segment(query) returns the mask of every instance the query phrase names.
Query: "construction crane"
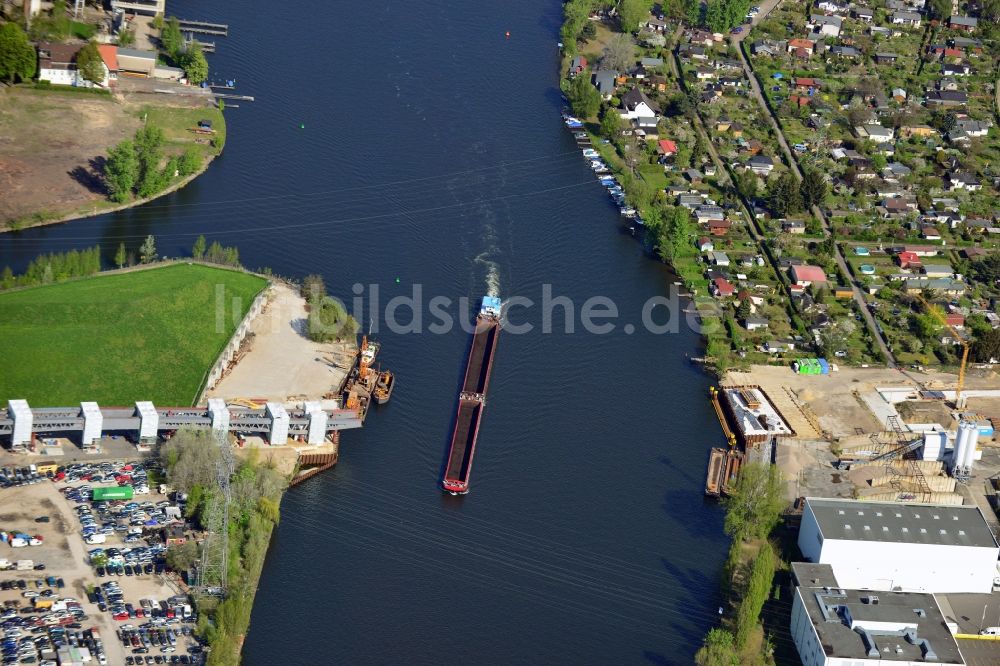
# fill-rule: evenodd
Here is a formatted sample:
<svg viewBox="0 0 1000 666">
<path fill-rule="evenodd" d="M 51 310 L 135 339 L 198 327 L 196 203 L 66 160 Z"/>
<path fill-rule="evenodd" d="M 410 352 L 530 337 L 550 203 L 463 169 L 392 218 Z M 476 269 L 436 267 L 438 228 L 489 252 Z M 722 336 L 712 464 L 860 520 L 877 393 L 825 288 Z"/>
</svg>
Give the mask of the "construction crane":
<svg viewBox="0 0 1000 666">
<path fill-rule="evenodd" d="M 955 403 L 955 408 L 960 409 L 964 407 L 964 402 L 962 396 L 966 370 L 970 349 L 969 343 L 947 320 L 940 310 L 928 302 L 922 295 L 918 294 L 917 297 L 924 306 L 926 311 L 951 333 L 952 337 L 961 345 L 963 349 L 956 388 Z"/>
</svg>

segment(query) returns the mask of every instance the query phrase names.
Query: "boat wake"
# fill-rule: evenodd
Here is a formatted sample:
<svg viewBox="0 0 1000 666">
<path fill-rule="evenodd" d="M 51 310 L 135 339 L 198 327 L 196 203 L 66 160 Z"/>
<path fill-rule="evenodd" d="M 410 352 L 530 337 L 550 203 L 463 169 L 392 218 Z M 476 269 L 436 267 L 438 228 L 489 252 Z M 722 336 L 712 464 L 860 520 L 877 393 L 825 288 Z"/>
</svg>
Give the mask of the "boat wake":
<svg viewBox="0 0 1000 666">
<path fill-rule="evenodd" d="M 491 252 L 487 251 L 482 253 L 475 258 L 475 263 L 486 266 L 486 275 L 485 279 L 487 292 L 487 296 L 498 297 L 500 292 L 500 282 L 499 267 L 498 263 L 489 258 Z"/>
</svg>

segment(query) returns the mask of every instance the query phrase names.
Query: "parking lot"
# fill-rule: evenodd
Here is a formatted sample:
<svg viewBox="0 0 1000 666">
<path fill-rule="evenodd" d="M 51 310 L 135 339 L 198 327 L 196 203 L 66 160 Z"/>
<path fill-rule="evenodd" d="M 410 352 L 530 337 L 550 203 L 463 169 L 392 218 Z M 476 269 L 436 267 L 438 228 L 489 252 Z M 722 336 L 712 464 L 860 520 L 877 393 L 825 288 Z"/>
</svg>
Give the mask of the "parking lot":
<svg viewBox="0 0 1000 666">
<path fill-rule="evenodd" d="M 11 568 L 0 572 L 0 602 L 3 606 L 3 666 L 19 664 L 54 666 L 59 658 L 105 664 L 201 664 L 201 645 L 191 634 L 196 619 L 188 597 L 165 577 L 163 527 L 180 524 L 180 509 L 164 496 L 150 493 L 142 466 L 104 462 L 59 468 L 59 482 L 48 478 L 0 489 L 0 530 L 8 534 L 8 542 L 0 545 L 0 564 Z M 91 493 L 110 490 L 113 494 L 126 493 L 132 499 L 91 501 Z M 12 535 L 28 536 L 35 545 L 10 546 Z"/>
</svg>

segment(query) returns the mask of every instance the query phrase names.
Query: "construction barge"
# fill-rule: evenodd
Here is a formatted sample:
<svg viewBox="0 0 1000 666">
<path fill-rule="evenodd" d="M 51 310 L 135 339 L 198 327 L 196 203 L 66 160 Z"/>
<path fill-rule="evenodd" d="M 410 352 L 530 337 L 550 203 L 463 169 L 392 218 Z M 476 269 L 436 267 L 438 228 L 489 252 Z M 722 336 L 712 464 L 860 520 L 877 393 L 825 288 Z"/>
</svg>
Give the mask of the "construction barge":
<svg viewBox="0 0 1000 666">
<path fill-rule="evenodd" d="M 443 489 L 453 495 L 469 493 L 469 481 L 478 433 L 483 413 L 490 374 L 500 328 L 501 300 L 496 297 L 484 297 L 481 309 L 478 315 L 471 348 L 469 353 L 464 381 L 459 395 L 457 415 L 447 463 L 442 483 Z"/>
</svg>

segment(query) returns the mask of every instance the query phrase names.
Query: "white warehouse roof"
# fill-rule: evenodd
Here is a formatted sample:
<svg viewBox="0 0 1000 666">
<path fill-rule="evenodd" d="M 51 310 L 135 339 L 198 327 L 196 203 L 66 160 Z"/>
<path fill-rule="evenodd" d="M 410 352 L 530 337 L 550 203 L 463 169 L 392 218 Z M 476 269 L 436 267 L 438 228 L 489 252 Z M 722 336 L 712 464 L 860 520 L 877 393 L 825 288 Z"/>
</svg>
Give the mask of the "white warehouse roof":
<svg viewBox="0 0 1000 666">
<path fill-rule="evenodd" d="M 882 503 L 832 499 L 807 498 L 806 503 L 813 513 L 820 531 L 824 539 L 885 542 L 996 548 L 998 545 L 978 506 L 952 506 L 921 504 Z"/>
</svg>

